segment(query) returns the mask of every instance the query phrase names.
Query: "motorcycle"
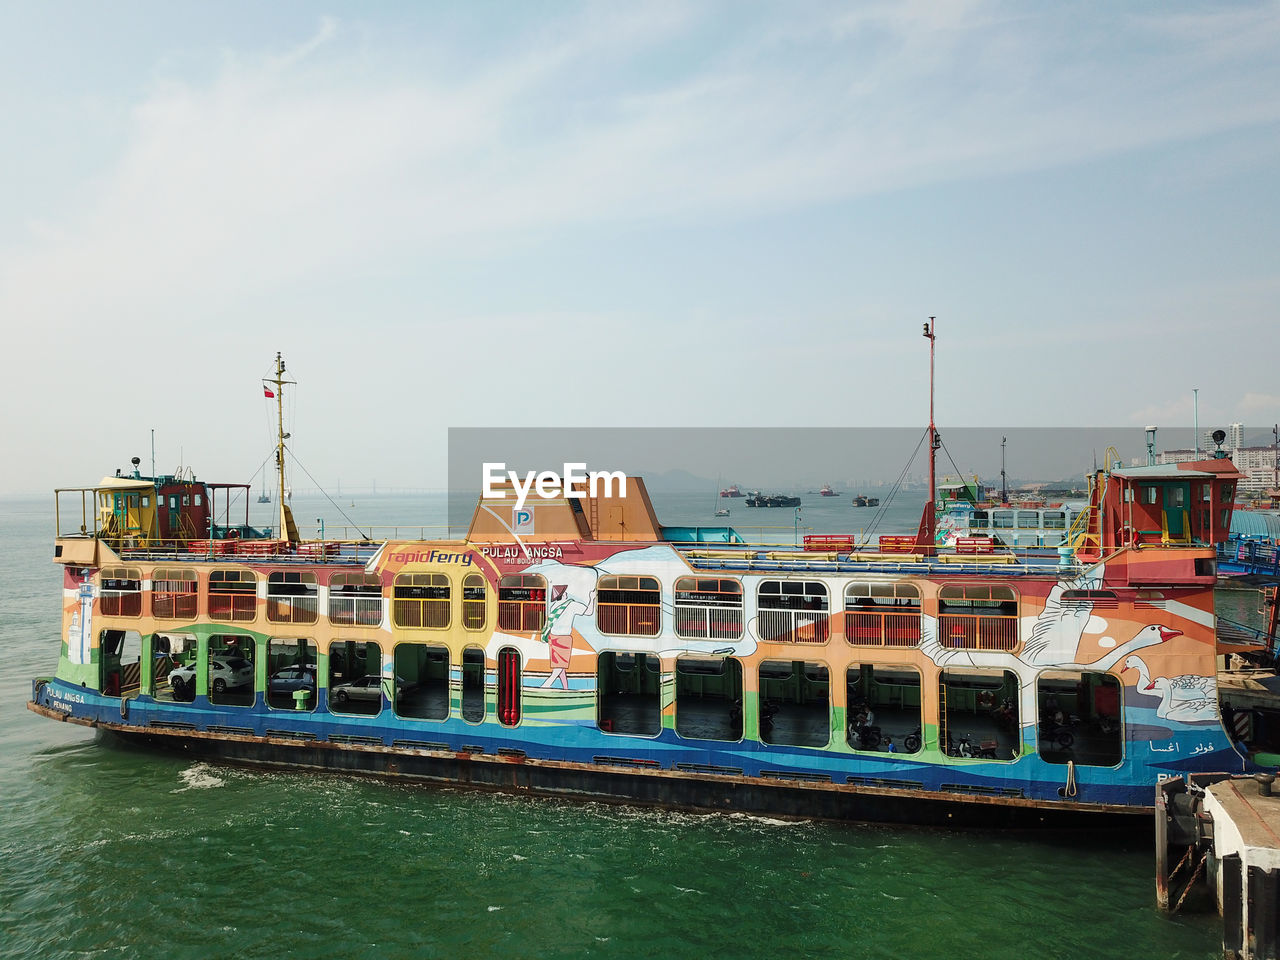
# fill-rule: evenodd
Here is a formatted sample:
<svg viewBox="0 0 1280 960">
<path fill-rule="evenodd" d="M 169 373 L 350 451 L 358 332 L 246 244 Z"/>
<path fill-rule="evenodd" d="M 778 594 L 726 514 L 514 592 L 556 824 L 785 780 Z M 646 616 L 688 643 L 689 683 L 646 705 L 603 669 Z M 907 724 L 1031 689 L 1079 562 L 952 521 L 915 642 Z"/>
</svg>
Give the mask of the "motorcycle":
<svg viewBox="0 0 1280 960">
<path fill-rule="evenodd" d="M 950 751 L 953 756 L 958 756 L 963 758 L 996 759 L 995 747 L 985 745 L 974 745 L 970 735 L 964 735 L 957 740 Z"/>
<path fill-rule="evenodd" d="M 922 745 L 921 732 L 921 728 L 918 726 L 913 732 L 905 736 L 902 742 L 904 752 L 911 753 L 915 753 L 919 751 Z"/>
</svg>

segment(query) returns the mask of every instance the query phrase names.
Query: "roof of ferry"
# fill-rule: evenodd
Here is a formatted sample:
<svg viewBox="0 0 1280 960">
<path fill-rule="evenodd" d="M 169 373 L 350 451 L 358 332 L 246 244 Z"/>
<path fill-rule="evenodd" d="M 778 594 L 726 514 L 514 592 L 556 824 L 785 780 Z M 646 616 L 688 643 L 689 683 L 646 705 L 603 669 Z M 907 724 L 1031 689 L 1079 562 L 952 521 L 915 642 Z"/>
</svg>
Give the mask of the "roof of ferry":
<svg viewBox="0 0 1280 960">
<path fill-rule="evenodd" d="M 1138 466 L 1116 468 L 1111 471 L 1112 475 L 1128 479 L 1178 479 L 1224 477 L 1238 477 L 1239 473 L 1229 458 L 1214 460 Z"/>
</svg>

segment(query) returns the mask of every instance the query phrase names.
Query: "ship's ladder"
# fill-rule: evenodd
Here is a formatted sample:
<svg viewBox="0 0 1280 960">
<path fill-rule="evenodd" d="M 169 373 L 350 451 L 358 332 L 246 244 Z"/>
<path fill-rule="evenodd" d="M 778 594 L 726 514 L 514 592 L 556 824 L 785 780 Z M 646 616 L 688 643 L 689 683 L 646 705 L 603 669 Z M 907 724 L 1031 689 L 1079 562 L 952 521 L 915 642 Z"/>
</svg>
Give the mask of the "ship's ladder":
<svg viewBox="0 0 1280 960">
<path fill-rule="evenodd" d="M 1075 552 L 1095 556 L 1100 555 L 1102 551 L 1101 536 L 1101 514 L 1100 505 L 1103 501 L 1106 490 L 1106 481 L 1101 474 L 1091 479 L 1091 489 L 1101 482 L 1102 487 L 1097 496 L 1097 505 L 1092 500 L 1074 519 L 1067 535 L 1067 542 Z"/>
<path fill-rule="evenodd" d="M 947 754 L 948 735 L 947 720 L 947 688 L 945 680 L 939 679 L 939 701 L 937 722 L 938 734 L 938 749 Z"/>
</svg>

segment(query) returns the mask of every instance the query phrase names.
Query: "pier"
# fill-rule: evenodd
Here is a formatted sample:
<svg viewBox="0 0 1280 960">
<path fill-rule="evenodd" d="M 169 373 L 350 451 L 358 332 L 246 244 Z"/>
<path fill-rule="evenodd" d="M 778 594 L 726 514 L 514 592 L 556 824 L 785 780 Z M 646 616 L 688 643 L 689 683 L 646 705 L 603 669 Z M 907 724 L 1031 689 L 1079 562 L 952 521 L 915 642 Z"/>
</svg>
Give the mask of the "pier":
<svg viewBox="0 0 1280 960">
<path fill-rule="evenodd" d="M 1216 909 L 1222 918 L 1223 955 L 1230 960 L 1269 960 L 1280 957 L 1280 793 L 1273 789 L 1275 774 L 1265 773 L 1251 776 L 1197 775 L 1170 778 L 1157 786 L 1156 813 L 1157 897 L 1160 908 L 1172 914 L 1184 909 Z"/>
</svg>

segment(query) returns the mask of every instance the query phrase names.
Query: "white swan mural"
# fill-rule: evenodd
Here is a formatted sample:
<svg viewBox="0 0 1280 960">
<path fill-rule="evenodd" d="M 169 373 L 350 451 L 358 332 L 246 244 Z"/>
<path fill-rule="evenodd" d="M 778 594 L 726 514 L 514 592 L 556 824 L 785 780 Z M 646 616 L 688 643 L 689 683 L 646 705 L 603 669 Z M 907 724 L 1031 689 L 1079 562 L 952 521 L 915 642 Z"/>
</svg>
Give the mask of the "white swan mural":
<svg viewBox="0 0 1280 960">
<path fill-rule="evenodd" d="M 1139 656 L 1129 655 L 1124 662 L 1124 670 L 1136 670 L 1140 676 L 1137 688 L 1140 693 L 1160 696 L 1160 703 L 1156 711 L 1157 718 L 1191 722 L 1218 720 L 1218 708 L 1215 678 L 1196 675 L 1185 675 L 1173 678 L 1161 677 L 1152 678 L 1146 663 Z"/>
<path fill-rule="evenodd" d="M 923 617 L 921 649 L 939 667 L 974 667 L 1007 668 L 1013 658 L 1034 669 L 1049 667 L 1066 670 L 1107 671 L 1124 657 L 1137 650 L 1163 643 L 1183 633 L 1160 624 L 1149 624 L 1140 629 L 1130 640 L 1116 647 L 1104 656 L 1092 662 L 1076 662 L 1079 640 L 1077 634 L 1076 643 L 1066 655 L 1060 652 L 1061 640 L 1031 649 L 1029 641 L 1018 655 L 997 651 L 978 651 L 943 647 L 937 639 L 936 618 Z"/>
</svg>

